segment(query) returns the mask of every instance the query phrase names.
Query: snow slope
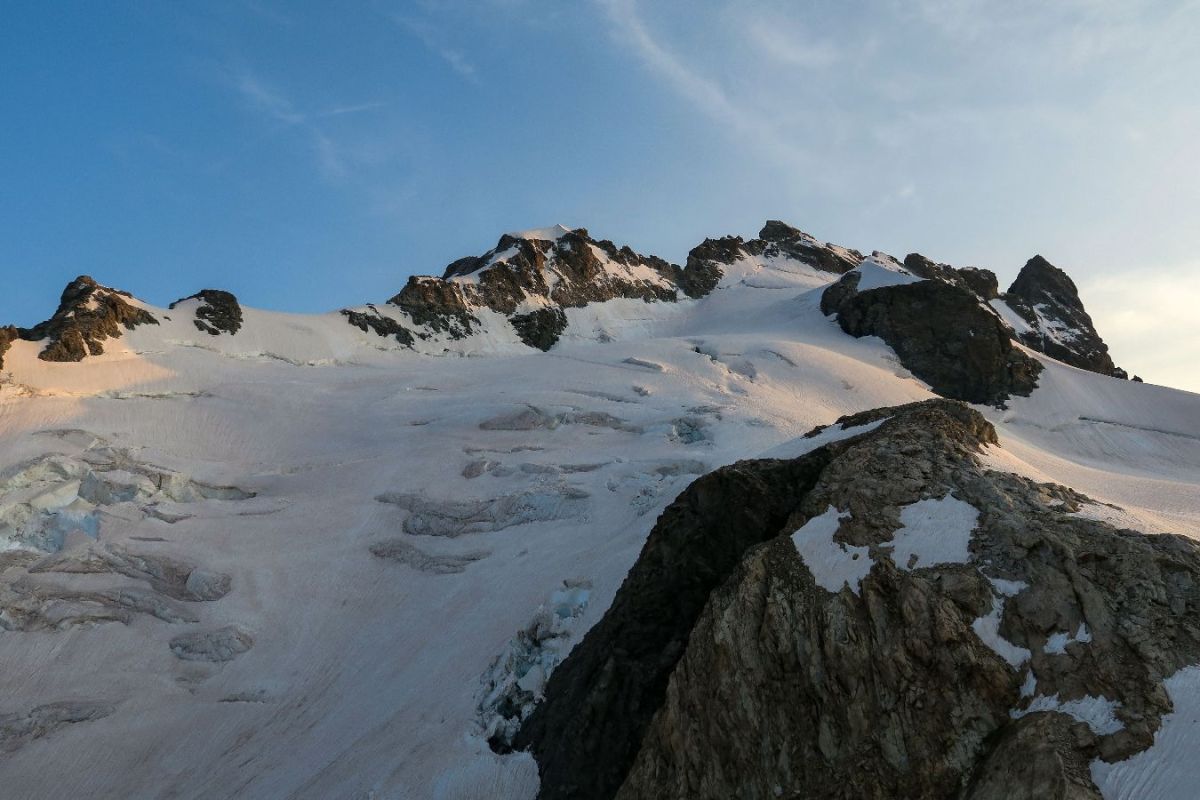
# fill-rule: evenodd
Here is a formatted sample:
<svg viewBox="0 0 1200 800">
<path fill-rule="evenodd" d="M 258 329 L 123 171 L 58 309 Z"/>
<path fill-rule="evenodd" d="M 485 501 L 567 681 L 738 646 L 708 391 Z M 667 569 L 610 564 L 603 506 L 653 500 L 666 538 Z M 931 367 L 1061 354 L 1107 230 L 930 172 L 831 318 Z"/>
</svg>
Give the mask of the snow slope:
<svg viewBox="0 0 1200 800">
<path fill-rule="evenodd" d="M 234 337 L 197 332 L 185 307 L 151 310 L 163 324 L 138 328 L 107 346 L 105 355 L 66 365 L 38 361 L 36 343 L 14 342 L 0 391 L 0 505 L 26 499 L 10 481 L 15 467 L 54 453 L 83 464 L 96 449 L 120 450 L 138 468 L 167 470 L 209 486 L 235 486 L 254 497 L 166 502 L 143 514 L 128 501 L 98 507 L 98 538 L 106 546 L 180 559 L 232 577 L 230 592 L 217 601 L 191 604 L 199 621 L 170 623 L 143 613 L 129 621 L 38 632 L 0 631 L 1 716 L 67 700 L 109 703 L 112 714 L 62 727 L 0 756 L 4 797 L 532 798 L 537 770 L 527 755 L 494 756 L 484 739 L 481 679 L 515 636 L 568 585 L 590 587 L 555 633 L 561 650 L 603 614 L 659 512 L 699 473 L 769 451 L 792 456 L 821 442 L 798 437 L 845 414 L 931 397 L 880 340 L 849 338 L 818 310 L 821 288 L 835 276 L 768 259 L 748 258 L 728 269 L 720 287 L 703 300 L 663 303 L 617 300 L 573 310 L 565 337 L 547 354 L 522 346 L 507 325 L 483 325 L 490 333 L 411 350 L 351 326 L 339 314 L 300 316 L 245 309 L 244 329 Z M 1200 532 L 1200 396 L 1086 373 L 1045 358 L 1041 387 L 1006 410 L 985 409 L 1002 441 L 988 456 L 993 466 L 1063 483 L 1121 509 L 1097 507 L 1153 531 Z M 234 625 L 254 639 L 249 651 L 223 662 L 182 660 L 171 652 L 175 636 Z M 1 579 L 102 581 L 106 576 L 25 575 L 0 560 Z M 1105 786 L 1138 785 L 1128 770 L 1105 773 Z M 75 534 L 64 541 L 67 552 L 93 543 Z M 77 490 L 53 484 L 61 504 Z"/>
</svg>

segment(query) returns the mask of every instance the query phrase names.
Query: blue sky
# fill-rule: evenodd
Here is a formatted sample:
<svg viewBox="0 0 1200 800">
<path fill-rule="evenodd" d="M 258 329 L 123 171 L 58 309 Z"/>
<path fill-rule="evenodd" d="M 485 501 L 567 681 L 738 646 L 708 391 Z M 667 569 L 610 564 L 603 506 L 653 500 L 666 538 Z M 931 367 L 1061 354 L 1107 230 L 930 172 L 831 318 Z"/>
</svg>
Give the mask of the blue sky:
<svg viewBox="0 0 1200 800">
<path fill-rule="evenodd" d="M 858 3 L 727 0 L 444 0 L 440 2 L 202 3 L 8 3 L 0 11 L 0 220 L 0 320 L 28 325 L 48 315 L 65 281 L 84 272 L 160 305 L 204 287 L 229 288 L 250 306 L 311 312 L 388 298 L 411 273 L 439 272 L 453 258 L 483 251 L 504 231 L 562 222 L 679 262 L 705 236 L 754 233 L 766 218 L 781 218 L 842 245 L 993 268 L 1006 283 L 1029 256 L 1039 252 L 1074 275 L 1118 362 L 1152 380 L 1200 390 L 1200 325 L 1192 308 L 1200 295 L 1200 102 L 1200 6 L 1197 2 L 870 0 Z"/>
</svg>

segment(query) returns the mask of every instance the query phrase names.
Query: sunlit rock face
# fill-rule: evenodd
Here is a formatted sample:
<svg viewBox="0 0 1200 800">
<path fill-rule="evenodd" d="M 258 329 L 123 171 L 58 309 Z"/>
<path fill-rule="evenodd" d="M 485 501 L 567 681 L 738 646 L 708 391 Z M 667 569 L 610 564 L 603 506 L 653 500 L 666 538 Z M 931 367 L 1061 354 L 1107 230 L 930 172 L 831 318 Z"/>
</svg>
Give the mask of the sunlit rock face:
<svg viewBox="0 0 1200 800">
<path fill-rule="evenodd" d="M 29 329 L 20 329 L 20 338 L 31 341 L 49 340 L 38 356 L 44 361 L 77 362 L 90 355 L 101 355 L 104 351 L 103 341 L 112 338 L 119 338 L 123 332 L 141 325 L 155 325 L 159 322 L 152 314 L 136 305 L 128 293 L 102 286 L 88 276 L 79 276 L 63 290 L 58 309 L 51 318 Z"/>
</svg>

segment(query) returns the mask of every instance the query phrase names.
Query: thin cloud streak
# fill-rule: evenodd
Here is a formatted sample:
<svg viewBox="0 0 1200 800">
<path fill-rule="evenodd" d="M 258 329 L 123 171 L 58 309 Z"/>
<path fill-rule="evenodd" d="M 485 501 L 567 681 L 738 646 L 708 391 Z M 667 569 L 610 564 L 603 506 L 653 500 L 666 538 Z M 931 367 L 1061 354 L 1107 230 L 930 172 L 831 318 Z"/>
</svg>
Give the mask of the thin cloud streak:
<svg viewBox="0 0 1200 800">
<path fill-rule="evenodd" d="M 704 113 L 754 144 L 759 150 L 792 169 L 802 171 L 811 167 L 812 161 L 807 152 L 781 133 L 765 116 L 735 103 L 720 85 L 698 73 L 654 37 L 639 14 L 636 0 L 596 0 L 612 22 L 621 40 L 631 46 L 646 65 L 676 91 Z"/>
<path fill-rule="evenodd" d="M 234 76 L 233 85 L 243 98 L 255 111 L 289 128 L 298 129 L 307 139 L 314 154 L 318 169 L 325 178 L 333 182 L 339 182 L 347 178 L 350 172 L 346 150 L 341 144 L 313 121 L 369 112 L 385 107 L 386 103 L 380 101 L 337 106 L 312 114 L 301 112 L 291 100 L 252 72 L 244 71 Z"/>
<path fill-rule="evenodd" d="M 391 18 L 394 23 L 407 31 L 420 41 L 427 49 L 441 59 L 463 78 L 473 83 L 479 82 L 475 67 L 461 51 L 447 45 L 435 27 L 430 23 L 394 14 Z"/>
<path fill-rule="evenodd" d="M 811 69 L 830 67 L 841 59 L 840 50 L 828 41 L 812 42 L 806 41 L 803 32 L 790 29 L 777 20 L 756 19 L 748 25 L 747 32 L 751 41 L 767 55 L 783 64 Z"/>
</svg>

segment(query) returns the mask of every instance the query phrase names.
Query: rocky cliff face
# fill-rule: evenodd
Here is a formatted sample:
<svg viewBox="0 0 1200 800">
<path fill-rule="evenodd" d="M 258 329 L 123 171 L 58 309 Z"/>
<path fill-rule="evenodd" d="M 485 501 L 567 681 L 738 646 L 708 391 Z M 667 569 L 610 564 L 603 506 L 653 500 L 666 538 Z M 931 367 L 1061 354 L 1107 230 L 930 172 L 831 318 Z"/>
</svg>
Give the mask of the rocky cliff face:
<svg viewBox="0 0 1200 800">
<path fill-rule="evenodd" d="M 42 360 L 60 362 L 77 362 L 89 355 L 101 355 L 104 351 L 103 343 L 107 338 L 119 338 L 123 332 L 145 324 L 158 324 L 157 320 L 148 312 L 130 303 L 131 295 L 101 285 L 88 276 L 79 276 L 66 287 L 60 299 L 59 307 L 50 319 L 31 328 L 19 330 L 20 338 L 31 341 L 50 340 L 38 356 Z"/>
<path fill-rule="evenodd" d="M 1148 747 L 1171 703 L 1162 681 L 1200 658 L 1200 545 L 1186 538 L 1120 530 L 1077 514 L 1087 499 L 1068 489 L 990 470 L 980 454 L 996 441 L 994 429 L 977 413 L 955 402 L 938 400 L 869 412 L 838 421 L 843 437 L 794 460 L 742 462 L 697 479 L 661 516 L 608 613 L 551 676 L 544 700 L 520 731 L 516 745 L 532 749 L 541 770 L 541 798 L 824 797 L 1099 798 L 1088 765 L 1122 760 Z"/>
<path fill-rule="evenodd" d="M 1114 377 L 1127 378 L 1126 371 L 1115 366 L 1108 352 L 1108 348 L 1098 333 L 1080 298 L 1075 284 L 1067 274 L 1038 255 L 1027 262 L 1002 299 L 1028 324 L 1029 330 L 1019 331 L 1019 339 L 1025 345 L 1073 366 Z"/>
<path fill-rule="evenodd" d="M 194 323 L 197 329 L 214 336 L 219 335 L 223 332 L 233 335 L 240 330 L 243 318 L 241 308 L 235 296 L 227 291 L 212 289 L 205 289 L 193 295 L 176 301 L 170 304 L 169 308 L 174 309 L 181 303 L 193 299 L 201 301 L 195 311 Z"/>
<path fill-rule="evenodd" d="M 609 240 L 594 240 L 584 228 L 571 230 L 560 226 L 549 230 L 503 235 L 495 248 L 480 256 L 460 259 L 449 265 L 442 277 L 413 276 L 401 292 L 388 301 L 410 315 L 415 324 L 457 339 L 472 333 L 480 324 L 476 311 L 484 308 L 510 317 L 521 339 L 534 348 L 549 349 L 565 327 L 564 309 L 620 298 L 670 302 L 677 300 L 680 291 L 697 291 L 687 271 L 654 256 L 644 256 L 627 247 L 618 248 Z"/>
<path fill-rule="evenodd" d="M 1000 405 L 1012 395 L 1028 395 L 1034 387 L 1042 365 L 1013 346 L 1008 329 L 954 271 L 944 277 L 934 268 L 945 265 L 918 265 L 931 279 L 858 291 L 860 273 L 850 272 L 826 290 L 822 297 L 822 312 L 835 315 L 842 330 L 856 337 L 877 335 L 893 348 L 903 365 L 944 397 L 977 403 Z"/>
</svg>

